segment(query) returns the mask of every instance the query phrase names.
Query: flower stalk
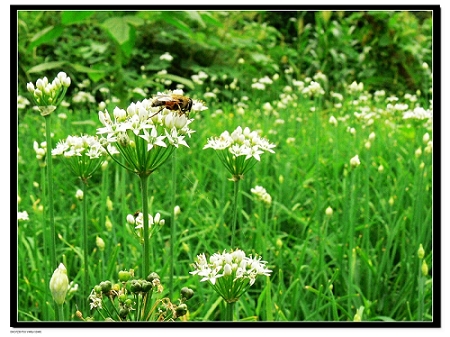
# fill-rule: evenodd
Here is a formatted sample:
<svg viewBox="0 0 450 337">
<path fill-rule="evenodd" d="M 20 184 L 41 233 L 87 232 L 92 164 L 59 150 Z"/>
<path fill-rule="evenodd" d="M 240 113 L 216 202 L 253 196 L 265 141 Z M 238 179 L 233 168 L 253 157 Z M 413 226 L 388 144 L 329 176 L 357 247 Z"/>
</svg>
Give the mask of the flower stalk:
<svg viewBox="0 0 450 337">
<path fill-rule="evenodd" d="M 88 294 L 90 285 L 89 275 L 88 232 L 88 219 L 87 212 L 88 207 L 87 198 L 88 181 L 102 164 L 103 158 L 106 154 L 106 150 L 101 145 L 97 137 L 93 136 L 81 135 L 83 136 L 68 136 L 66 140 L 61 140 L 52 151 L 52 155 L 63 157 L 63 161 L 72 173 L 78 177 L 82 183 L 82 202 L 82 223 L 81 238 L 83 254 L 83 281 L 82 293 Z M 87 304 L 84 300 L 82 307 L 84 311 L 87 311 Z"/>
<path fill-rule="evenodd" d="M 63 72 L 59 72 L 52 82 L 49 84 L 47 77 L 36 80 L 36 86 L 31 82 L 27 83 L 27 90 L 30 94 L 32 102 L 39 110 L 45 121 L 47 149 L 51 149 L 52 144 L 51 131 L 51 115 L 62 101 L 72 80 Z M 52 269 L 56 264 L 56 234 L 54 214 L 53 185 L 53 168 L 52 157 L 49 153 L 46 157 L 47 175 L 47 181 L 48 213 L 49 221 L 48 230 L 45 230 L 44 236 L 48 237 L 44 241 L 44 246 L 47 245 L 44 250 L 46 253 L 49 252 L 50 258 L 50 265 Z"/>
<path fill-rule="evenodd" d="M 272 149 L 276 146 L 271 143 L 265 138 L 259 136 L 257 132 L 251 130 L 247 127 L 243 129 L 239 126 L 231 134 L 227 131 L 225 131 L 218 137 L 209 138 L 203 149 L 209 148 L 214 149 L 220 160 L 225 167 L 232 176 L 230 180 L 234 182 L 233 207 L 232 221 L 231 246 L 234 247 L 235 235 L 237 223 L 237 205 L 239 190 L 239 181 L 243 179 L 245 174 L 257 163 L 261 160 L 259 156 L 265 152 L 275 153 Z"/>
<path fill-rule="evenodd" d="M 143 231 L 143 260 L 142 273 L 147 276 L 150 265 L 150 249 L 149 242 L 151 234 L 149 227 L 148 198 L 148 179 L 151 174 L 167 161 L 176 149 L 181 146 L 189 147 L 185 139 L 195 132 L 188 126 L 194 119 L 189 119 L 185 113 L 162 107 L 158 99 L 169 99 L 171 95 L 159 93 L 151 100 L 146 99 L 135 103 L 131 103 L 126 110 L 115 107 L 112 117 L 107 110 L 99 112 L 99 119 L 103 126 L 97 130 L 97 134 L 104 135 L 102 142 L 106 150 L 110 155 L 119 154 L 124 162 L 113 157 L 117 164 L 129 171 L 134 173 L 139 177 L 142 197 Z M 205 108 L 200 102 L 192 101 L 192 110 L 201 110 Z"/>
</svg>

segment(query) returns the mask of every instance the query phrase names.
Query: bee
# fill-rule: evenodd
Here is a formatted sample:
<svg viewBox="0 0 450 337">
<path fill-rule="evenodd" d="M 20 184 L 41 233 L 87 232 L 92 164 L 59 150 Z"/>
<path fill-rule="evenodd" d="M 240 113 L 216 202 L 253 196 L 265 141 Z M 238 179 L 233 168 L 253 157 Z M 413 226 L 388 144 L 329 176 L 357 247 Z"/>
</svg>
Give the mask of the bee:
<svg viewBox="0 0 450 337">
<path fill-rule="evenodd" d="M 153 117 L 165 108 L 171 110 L 178 110 L 181 115 L 185 113 L 188 117 L 193 105 L 193 100 L 190 98 L 182 95 L 176 94 L 162 94 L 164 95 L 159 95 L 152 101 L 152 106 L 157 107 L 161 107 L 161 109 L 155 114 L 150 117 Z"/>
</svg>

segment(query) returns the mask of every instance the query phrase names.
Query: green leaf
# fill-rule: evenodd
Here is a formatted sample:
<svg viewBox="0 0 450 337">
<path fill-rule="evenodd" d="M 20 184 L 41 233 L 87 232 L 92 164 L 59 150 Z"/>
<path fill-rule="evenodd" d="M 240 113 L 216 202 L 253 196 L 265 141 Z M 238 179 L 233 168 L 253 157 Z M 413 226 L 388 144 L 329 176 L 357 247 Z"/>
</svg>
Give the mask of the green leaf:
<svg viewBox="0 0 450 337">
<path fill-rule="evenodd" d="M 142 26 L 145 22 L 145 20 L 137 16 L 127 15 L 128 16 L 123 16 L 122 19 L 126 21 L 129 24 L 135 27 Z"/>
<path fill-rule="evenodd" d="M 66 61 L 55 61 L 53 62 L 48 62 L 42 63 L 33 67 L 29 69 L 27 73 L 38 73 L 43 72 L 47 70 L 52 69 L 61 68 L 66 65 Z"/>
<path fill-rule="evenodd" d="M 63 11 L 61 17 L 61 23 L 64 25 L 70 25 L 72 24 L 81 22 L 90 17 L 96 12 L 92 11 Z"/>
<path fill-rule="evenodd" d="M 122 51 L 127 58 L 128 58 L 131 56 L 133 49 L 135 45 L 136 37 L 136 30 L 133 26 L 129 26 L 129 39 L 124 43 L 120 45 Z"/>
<path fill-rule="evenodd" d="M 108 72 L 107 69 L 96 69 L 92 67 L 87 67 L 80 64 L 71 64 L 72 68 L 76 71 L 82 73 L 86 73 L 93 82 L 98 82 L 98 81 L 106 76 Z"/>
<path fill-rule="evenodd" d="M 183 84 L 189 88 L 190 89 L 194 89 L 194 83 L 190 80 L 176 75 L 168 74 L 159 74 L 155 76 L 162 79 L 166 79 Z"/>
<path fill-rule="evenodd" d="M 173 12 L 162 12 L 161 15 L 162 19 L 167 23 L 174 26 L 184 32 L 191 35 L 192 31 L 190 28 L 190 27 L 180 20 L 174 17 Z"/>
<path fill-rule="evenodd" d="M 102 25 L 105 29 L 111 38 L 115 41 L 120 45 L 126 43 L 130 38 L 130 31 L 131 29 L 127 21 L 122 18 L 118 17 L 112 17 L 114 18 L 107 19 Z"/>
<path fill-rule="evenodd" d="M 200 14 L 204 22 L 208 24 L 213 25 L 217 27 L 223 27 L 223 23 L 220 21 L 216 19 L 212 16 L 210 12 L 205 12 Z"/>
<path fill-rule="evenodd" d="M 186 13 L 192 21 L 194 21 L 198 23 L 200 27 L 205 28 L 206 26 L 203 20 L 201 15 L 199 15 L 198 11 L 187 11 Z"/>
<path fill-rule="evenodd" d="M 34 48 L 43 44 L 51 42 L 55 42 L 55 41 L 62 33 L 64 29 L 64 26 L 50 26 L 35 34 L 30 40 L 30 43 L 27 49 L 29 52 Z"/>
</svg>

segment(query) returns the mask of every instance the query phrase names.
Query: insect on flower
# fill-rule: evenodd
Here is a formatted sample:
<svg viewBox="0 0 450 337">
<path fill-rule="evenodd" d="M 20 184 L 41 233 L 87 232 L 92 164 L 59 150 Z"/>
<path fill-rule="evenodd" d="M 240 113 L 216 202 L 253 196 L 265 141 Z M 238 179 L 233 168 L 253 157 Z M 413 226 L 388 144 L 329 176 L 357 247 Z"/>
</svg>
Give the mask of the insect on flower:
<svg viewBox="0 0 450 337">
<path fill-rule="evenodd" d="M 178 94 L 160 94 L 152 101 L 152 106 L 157 107 L 161 107 L 161 109 L 155 114 L 150 117 L 152 117 L 159 113 L 165 108 L 171 110 L 178 110 L 181 115 L 185 113 L 188 117 L 193 105 L 193 101 L 191 98 Z"/>
</svg>

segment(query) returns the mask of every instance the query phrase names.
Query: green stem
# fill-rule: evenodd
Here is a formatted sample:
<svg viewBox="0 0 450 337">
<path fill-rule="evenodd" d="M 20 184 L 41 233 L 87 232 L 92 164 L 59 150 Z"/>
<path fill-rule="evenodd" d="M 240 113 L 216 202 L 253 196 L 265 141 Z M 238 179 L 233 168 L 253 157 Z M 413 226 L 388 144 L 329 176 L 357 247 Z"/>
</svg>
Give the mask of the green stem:
<svg viewBox="0 0 450 337">
<path fill-rule="evenodd" d="M 355 231 L 354 233 L 355 219 L 355 211 L 356 195 L 355 197 L 356 189 L 356 176 L 357 172 L 356 169 L 351 169 L 352 171 L 350 172 L 351 176 L 350 191 L 350 203 L 347 234 L 346 237 L 348 240 L 348 254 L 347 252 L 348 260 L 349 273 L 348 296 L 348 307 L 351 308 L 351 300 L 354 289 L 354 278 L 355 274 L 354 265 L 354 255 L 353 251 L 354 247 L 354 239 Z"/>
<path fill-rule="evenodd" d="M 83 263 L 84 267 L 83 270 L 84 284 L 82 288 L 82 293 L 83 299 L 82 303 L 83 311 L 88 312 L 87 304 L 89 304 L 85 301 L 85 297 L 89 292 L 89 274 L 88 251 L 88 235 L 87 212 L 87 182 L 83 181 L 82 184 L 83 191 L 82 212 L 83 249 Z"/>
<path fill-rule="evenodd" d="M 150 265 L 149 260 L 150 256 L 149 235 L 148 202 L 148 181 L 149 175 L 143 173 L 140 177 L 142 197 L 142 202 L 143 224 L 143 233 L 144 237 L 143 246 L 143 273 L 142 277 L 146 278 L 150 271 Z"/>
<path fill-rule="evenodd" d="M 234 321 L 233 316 L 234 309 L 236 302 L 234 302 L 228 303 L 227 301 L 226 306 L 226 321 Z"/>
<path fill-rule="evenodd" d="M 60 305 L 56 304 L 57 312 L 58 321 L 64 321 L 64 315 L 63 308 L 63 304 Z"/>
<path fill-rule="evenodd" d="M 232 250 L 234 246 L 234 241 L 236 229 L 237 215 L 238 191 L 239 193 L 239 183 L 240 179 L 238 178 L 237 177 L 234 181 L 234 184 L 233 213 L 232 228 L 231 245 Z"/>
<path fill-rule="evenodd" d="M 44 251 L 43 255 L 44 257 L 48 256 L 49 252 L 49 244 L 48 240 L 49 240 L 48 230 L 45 225 L 46 221 L 45 213 L 42 213 L 42 217 L 40 222 L 42 225 L 43 241 Z M 47 194 L 46 187 L 46 177 L 45 170 L 41 170 L 41 185 L 43 188 L 44 199 Z M 43 262 L 44 270 L 44 275 L 49 275 L 49 262 L 46 258 Z M 44 286 L 44 299 L 51 298 L 52 295 L 50 294 L 49 287 Z M 49 305 L 43 306 L 44 313 L 43 317 L 48 319 L 49 311 Z M 47 205 L 47 201 L 45 199 L 42 204 Z M 46 304 L 54 302 L 49 302 L 46 300 Z"/>
<path fill-rule="evenodd" d="M 44 250 L 50 253 L 50 271 L 57 267 L 56 256 L 56 234 L 54 216 L 53 186 L 53 168 L 51 151 L 52 149 L 51 126 L 51 114 L 48 115 L 44 116 L 46 127 L 46 139 L 47 153 L 46 157 L 47 175 L 47 204 L 49 219 L 49 223 L 48 230 L 46 230 L 47 240 L 45 240 L 45 244 L 47 244 L 47 249 Z M 59 308 L 55 308 L 56 304 L 54 306 L 56 312 Z"/>
<path fill-rule="evenodd" d="M 418 277 L 418 315 L 417 320 L 419 321 L 423 321 L 424 305 L 424 279 L 421 268 L 422 268 L 422 259 L 419 259 L 419 266 L 418 270 L 419 274 Z"/>
<path fill-rule="evenodd" d="M 176 178 L 176 152 L 174 152 L 172 158 L 172 194 L 171 198 L 172 216 L 171 230 L 170 239 L 170 264 L 169 287 L 169 292 L 172 296 L 173 290 L 174 266 L 174 241 L 176 237 L 176 221 L 175 210 Z"/>
<path fill-rule="evenodd" d="M 49 236 L 49 240 L 47 240 L 48 247 L 47 251 L 51 252 L 50 253 L 50 262 L 51 268 L 57 268 L 56 255 L 56 234 L 54 218 L 53 188 L 53 171 L 51 149 L 52 149 L 51 128 L 51 113 L 45 117 L 46 129 L 46 137 L 47 151 L 46 160 L 47 168 L 48 200 L 49 228 L 50 235 Z"/>
</svg>

